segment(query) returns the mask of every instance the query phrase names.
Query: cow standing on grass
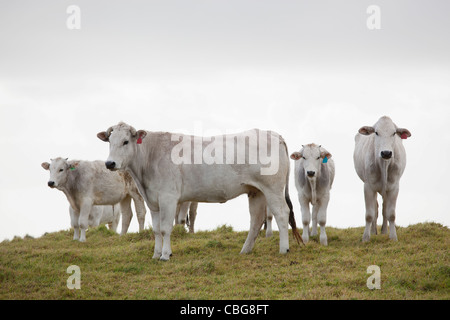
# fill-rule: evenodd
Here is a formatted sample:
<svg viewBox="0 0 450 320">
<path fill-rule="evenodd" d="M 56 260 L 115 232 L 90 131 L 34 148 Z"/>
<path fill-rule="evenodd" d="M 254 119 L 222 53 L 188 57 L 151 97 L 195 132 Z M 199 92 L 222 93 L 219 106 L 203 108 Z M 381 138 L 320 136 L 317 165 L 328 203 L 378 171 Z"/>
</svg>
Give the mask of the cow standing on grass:
<svg viewBox="0 0 450 320">
<path fill-rule="evenodd" d="M 360 128 L 358 133 L 355 138 L 354 163 L 357 174 L 364 183 L 364 192 L 366 212 L 366 225 L 362 240 L 367 242 L 370 238 L 371 232 L 377 234 L 376 225 L 378 214 L 377 192 L 381 195 L 383 199 L 382 213 L 383 217 L 383 222 L 381 232 L 383 234 L 387 234 L 387 221 L 389 221 L 389 238 L 396 241 L 397 237 L 395 225 L 396 212 L 395 211 L 397 198 L 399 191 L 399 181 L 405 169 L 406 163 L 406 153 L 401 139 L 406 139 L 412 135 L 407 129 L 397 127 L 389 117 L 383 116 L 376 122 L 374 126 L 364 126 Z"/>
<path fill-rule="evenodd" d="M 122 214 L 122 235 L 127 232 L 132 217 L 131 204 L 131 199 L 134 200 L 136 212 L 139 224 L 139 230 L 143 232 L 146 211 L 144 201 L 132 179 L 126 172 L 112 172 L 106 169 L 103 161 L 84 161 L 74 160 L 70 161 L 62 158 L 51 159 L 51 163 L 44 162 L 41 166 L 46 170 L 50 170 L 50 179 L 48 182 L 48 186 L 62 191 L 66 196 L 70 204 L 74 211 L 74 240 L 86 241 L 86 237 L 85 232 L 89 225 L 89 218 L 94 205 L 114 205 L 120 202 L 120 206 Z M 79 239 L 79 231 L 81 231 Z"/>
<path fill-rule="evenodd" d="M 249 234 L 240 253 L 247 253 L 251 251 L 266 216 L 264 208 L 267 203 L 276 219 L 280 231 L 280 254 L 289 252 L 288 223 L 292 226 L 294 235 L 300 239 L 296 226 L 288 191 L 289 159 L 286 145 L 283 139 L 276 133 L 256 130 L 233 135 L 224 135 L 206 138 L 160 132 L 138 131 L 123 122 L 97 134 L 98 138 L 110 144 L 110 153 L 105 165 L 109 170 L 125 170 L 130 173 L 149 207 L 152 215 L 152 224 L 155 235 L 155 246 L 153 258 L 163 260 L 169 260 L 171 253 L 170 237 L 176 212 L 181 203 L 188 201 L 218 203 L 223 203 L 244 193 L 248 193 L 251 222 Z M 271 159 L 263 159 L 262 155 L 266 156 L 270 145 Z M 242 161 L 242 153 L 249 155 Z M 182 162 L 178 157 L 183 152 Z M 213 154 L 213 159 L 204 157 Z M 237 145 L 237 154 L 233 153 Z"/>
<path fill-rule="evenodd" d="M 295 160 L 295 182 L 302 213 L 303 231 L 302 238 L 306 243 L 309 239 L 309 226 L 311 219 L 310 202 L 313 207 L 312 218 L 312 229 L 311 236 L 317 235 L 317 222 L 320 226 L 320 244 L 327 245 L 327 237 L 325 229 L 327 213 L 327 209 L 330 197 L 330 190 L 333 183 L 335 172 L 335 165 L 330 153 L 322 147 L 313 143 L 305 146 L 298 152 L 292 153 L 291 159 Z"/>
</svg>

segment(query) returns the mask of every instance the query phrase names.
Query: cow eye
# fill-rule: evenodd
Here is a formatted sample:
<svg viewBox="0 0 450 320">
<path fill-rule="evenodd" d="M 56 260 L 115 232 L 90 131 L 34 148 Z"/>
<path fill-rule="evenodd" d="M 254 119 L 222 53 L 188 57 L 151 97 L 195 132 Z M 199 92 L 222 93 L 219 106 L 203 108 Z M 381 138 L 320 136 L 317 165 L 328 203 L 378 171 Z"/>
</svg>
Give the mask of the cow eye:
<svg viewBox="0 0 450 320">
<path fill-rule="evenodd" d="M 320 157 L 321 156 L 317 157 L 317 160 L 321 159 L 320 158 Z"/>
<path fill-rule="evenodd" d="M 306 159 L 303 155 L 302 158 L 306 160 Z"/>
<path fill-rule="evenodd" d="M 378 137 L 378 132 L 376 132 L 375 133 Z"/>
<path fill-rule="evenodd" d="M 59 172 L 63 172 L 63 169 L 60 169 Z"/>
<path fill-rule="evenodd" d="M 123 145 L 127 145 L 129 142 L 130 141 L 124 141 Z"/>
</svg>

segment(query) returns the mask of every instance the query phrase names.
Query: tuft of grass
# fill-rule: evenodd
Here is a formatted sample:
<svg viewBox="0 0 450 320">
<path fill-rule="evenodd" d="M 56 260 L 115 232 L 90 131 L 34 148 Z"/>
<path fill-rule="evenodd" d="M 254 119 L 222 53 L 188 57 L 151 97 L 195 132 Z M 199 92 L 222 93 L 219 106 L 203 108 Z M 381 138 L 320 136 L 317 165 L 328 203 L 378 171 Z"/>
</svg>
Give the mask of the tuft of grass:
<svg viewBox="0 0 450 320">
<path fill-rule="evenodd" d="M 284 256 L 279 254 L 279 234 L 275 231 L 273 237 L 266 239 L 262 230 L 251 253 L 239 255 L 248 232 L 235 232 L 231 226 L 223 225 L 212 231 L 202 231 L 191 235 L 181 226 L 175 226 L 171 238 L 173 256 L 167 263 L 152 259 L 154 247 L 154 236 L 151 228 L 139 233 L 131 233 L 121 236 L 102 227 L 89 230 L 85 244 L 72 240 L 73 230 L 66 230 L 46 234 L 40 238 L 18 237 L 0 243 L 0 299 L 441 299 L 450 300 L 450 233 L 448 228 L 436 223 L 423 223 L 397 229 L 399 242 L 390 241 L 387 235 L 373 235 L 368 243 L 361 243 L 363 228 L 338 229 L 327 227 L 329 246 L 320 245 L 318 237 L 312 237 L 306 246 L 297 246 L 290 230 L 290 252 Z M 366 283 L 369 276 L 366 269 L 371 265 L 378 265 L 381 271 L 381 290 L 368 290 Z M 71 265 L 79 265 L 81 272 L 81 290 L 69 290 L 66 285 L 69 275 L 66 270 Z"/>
</svg>

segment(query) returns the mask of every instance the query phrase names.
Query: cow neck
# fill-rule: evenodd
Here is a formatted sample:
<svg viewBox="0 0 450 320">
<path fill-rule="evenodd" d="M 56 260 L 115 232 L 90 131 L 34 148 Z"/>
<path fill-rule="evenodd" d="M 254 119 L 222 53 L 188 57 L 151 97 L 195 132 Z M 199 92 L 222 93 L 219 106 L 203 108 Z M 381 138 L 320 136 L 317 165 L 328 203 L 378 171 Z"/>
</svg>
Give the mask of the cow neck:
<svg viewBox="0 0 450 320">
<path fill-rule="evenodd" d="M 383 159 L 379 160 L 379 167 L 381 175 L 381 176 L 382 185 L 381 194 L 384 198 L 386 194 L 387 185 L 388 181 L 388 172 L 390 164 L 393 159 L 392 157 L 389 161 L 381 160 Z"/>
<path fill-rule="evenodd" d="M 69 202 L 69 203 L 74 210 L 78 212 L 80 211 L 80 209 L 73 195 L 73 191 L 72 193 L 68 188 L 64 187 L 61 187 L 60 190 L 65 194 L 67 199 Z"/>
<path fill-rule="evenodd" d="M 148 198 L 147 195 L 147 191 L 142 182 L 143 182 L 144 178 L 144 169 L 143 164 L 140 164 L 139 161 L 134 161 L 128 166 L 127 171 L 131 176 L 137 187 L 140 193 L 149 207 L 150 207 L 150 203 Z M 141 147 L 138 147 L 137 152 L 135 159 L 142 159 L 146 157 L 145 153 L 141 151 Z"/>
<path fill-rule="evenodd" d="M 311 195 L 312 197 L 311 201 L 312 205 L 316 205 L 317 201 L 317 196 L 316 189 L 317 179 L 316 177 L 312 179 L 307 178 L 308 181 L 310 185 L 311 191 Z"/>
<path fill-rule="evenodd" d="M 78 205 L 77 201 L 76 201 L 79 190 L 78 171 L 77 172 L 73 171 L 75 172 L 70 172 L 66 182 L 65 186 L 61 188 L 68 200 L 74 210 L 80 211 L 79 205 Z"/>
<path fill-rule="evenodd" d="M 392 160 L 387 161 L 381 160 L 381 184 L 382 182 L 381 189 L 381 194 L 383 197 L 383 199 L 386 195 L 387 182 L 389 165 L 391 161 Z"/>
</svg>

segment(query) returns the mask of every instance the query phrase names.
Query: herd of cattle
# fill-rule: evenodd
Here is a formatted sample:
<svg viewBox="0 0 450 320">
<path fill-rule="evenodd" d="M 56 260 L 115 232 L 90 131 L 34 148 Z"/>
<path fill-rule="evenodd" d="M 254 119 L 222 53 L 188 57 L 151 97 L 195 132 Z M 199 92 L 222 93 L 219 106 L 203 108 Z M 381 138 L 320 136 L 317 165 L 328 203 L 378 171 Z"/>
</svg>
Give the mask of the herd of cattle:
<svg viewBox="0 0 450 320">
<path fill-rule="evenodd" d="M 223 203 L 242 194 L 248 194 L 250 217 L 250 230 L 240 253 L 247 253 L 251 251 L 262 225 L 266 222 L 266 237 L 272 234 L 272 216 L 277 221 L 280 239 L 280 253 L 287 253 L 289 249 L 288 224 L 292 227 L 294 238 L 299 242 L 307 242 L 310 236 L 318 235 L 318 223 L 320 227 L 320 244 L 328 245 L 325 229 L 328 203 L 335 173 L 335 166 L 331 153 L 321 146 L 314 143 L 302 146 L 301 150 L 290 155 L 295 162 L 295 181 L 302 214 L 303 232 L 302 236 L 298 233 L 289 195 L 289 182 L 290 162 L 286 143 L 281 136 L 273 132 L 254 129 L 254 133 L 266 135 L 272 139 L 251 141 L 245 138 L 250 132 L 214 137 L 216 141 L 244 141 L 249 151 L 252 143 L 256 144 L 256 150 L 278 150 L 276 157 L 278 169 L 274 174 L 261 174 L 265 164 L 259 161 L 206 163 L 174 163 L 173 158 L 173 148 L 185 137 L 187 141 L 189 136 L 177 135 L 175 142 L 171 133 L 137 130 L 121 121 L 119 124 L 97 134 L 98 138 L 110 144 L 110 154 L 106 161 L 81 161 L 58 158 L 42 163 L 42 167 L 50 172 L 48 186 L 62 191 L 68 199 L 71 224 L 74 230 L 74 240 L 86 241 L 86 228 L 106 223 L 115 231 L 121 215 L 122 219 L 121 235 L 126 233 L 132 217 L 131 200 L 133 200 L 140 230 L 143 231 L 146 211 L 145 202 L 150 210 L 155 238 L 154 259 L 168 260 L 171 255 L 170 237 L 174 222 L 182 225 L 189 221 L 189 231 L 193 232 L 198 202 Z M 362 240 L 369 241 L 371 233 L 376 234 L 376 225 L 378 214 L 377 193 L 381 194 L 383 201 L 382 209 L 383 221 L 381 233 L 388 233 L 387 221 L 389 221 L 389 239 L 397 240 L 395 224 L 395 210 L 400 180 L 406 165 L 406 154 L 401 140 L 412 136 L 407 129 L 397 127 L 389 117 L 383 116 L 372 126 L 361 127 L 355 137 L 354 164 L 357 174 L 364 183 L 366 225 Z M 311 218 L 310 203 L 312 207 L 312 231 L 308 230 Z M 211 138 L 201 143 L 204 151 Z M 229 149 L 223 157 L 230 156 Z M 234 148 L 231 155 L 234 160 Z"/>
</svg>

